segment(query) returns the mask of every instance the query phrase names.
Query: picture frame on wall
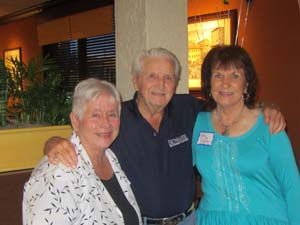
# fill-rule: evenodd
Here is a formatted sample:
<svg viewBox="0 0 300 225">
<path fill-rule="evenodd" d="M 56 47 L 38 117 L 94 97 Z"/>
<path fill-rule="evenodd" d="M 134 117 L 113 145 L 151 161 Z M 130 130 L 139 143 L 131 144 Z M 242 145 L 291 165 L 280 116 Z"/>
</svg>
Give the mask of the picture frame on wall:
<svg viewBox="0 0 300 225">
<path fill-rule="evenodd" d="M 228 44 L 235 44 L 235 39 L 237 27 L 237 10 L 229 10 L 227 11 L 217 12 L 209 14 L 194 16 L 188 18 L 188 56 L 189 78 L 189 90 L 192 95 L 199 97 L 201 85 L 201 68 L 203 60 L 206 55 L 210 49 L 217 45 Z"/>
<path fill-rule="evenodd" d="M 4 60 L 6 67 L 10 68 L 11 67 L 12 67 L 11 63 L 11 59 L 16 59 L 20 61 L 21 61 L 21 47 L 17 47 L 19 48 L 13 48 L 4 50 L 4 56 Z"/>
</svg>

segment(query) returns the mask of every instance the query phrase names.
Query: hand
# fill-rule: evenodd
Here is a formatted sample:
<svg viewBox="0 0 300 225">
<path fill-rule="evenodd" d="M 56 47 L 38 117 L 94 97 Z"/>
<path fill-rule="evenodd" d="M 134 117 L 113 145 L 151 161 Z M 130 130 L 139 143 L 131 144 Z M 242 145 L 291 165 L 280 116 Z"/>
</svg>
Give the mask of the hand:
<svg viewBox="0 0 300 225">
<path fill-rule="evenodd" d="M 285 120 L 283 114 L 280 112 L 279 107 L 273 104 L 267 104 L 266 106 L 265 104 L 262 110 L 262 111 L 264 118 L 265 123 L 270 125 L 270 133 L 275 134 L 279 132 L 284 130 L 286 126 Z"/>
<path fill-rule="evenodd" d="M 57 137 L 52 137 L 46 141 L 44 148 L 44 150 L 48 157 L 50 163 L 55 164 L 61 163 L 68 167 L 76 168 L 77 162 L 77 155 L 73 146 L 68 140 L 60 137 L 55 136 Z"/>
</svg>

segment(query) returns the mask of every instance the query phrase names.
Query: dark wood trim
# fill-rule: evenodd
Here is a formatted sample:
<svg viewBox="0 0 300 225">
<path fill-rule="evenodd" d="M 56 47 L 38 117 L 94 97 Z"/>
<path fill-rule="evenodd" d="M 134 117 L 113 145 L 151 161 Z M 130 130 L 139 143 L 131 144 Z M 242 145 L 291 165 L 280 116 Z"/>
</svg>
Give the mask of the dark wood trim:
<svg viewBox="0 0 300 225">
<path fill-rule="evenodd" d="M 39 22 L 44 22 L 61 17 L 85 11 L 104 6 L 111 4 L 114 4 L 114 0 L 94 0 L 90 1 L 82 0 L 52 0 L 24 9 L 20 10 L 5 16 L 0 17 L 0 25 L 12 22 L 21 19 L 32 16 L 37 16 Z"/>
<path fill-rule="evenodd" d="M 94 0 L 90 1 L 82 0 L 59 0 L 62 1 L 58 4 L 48 7 L 38 14 L 38 22 L 42 23 L 47 21 L 74 14 L 101 7 L 114 4 L 114 0 Z"/>
</svg>

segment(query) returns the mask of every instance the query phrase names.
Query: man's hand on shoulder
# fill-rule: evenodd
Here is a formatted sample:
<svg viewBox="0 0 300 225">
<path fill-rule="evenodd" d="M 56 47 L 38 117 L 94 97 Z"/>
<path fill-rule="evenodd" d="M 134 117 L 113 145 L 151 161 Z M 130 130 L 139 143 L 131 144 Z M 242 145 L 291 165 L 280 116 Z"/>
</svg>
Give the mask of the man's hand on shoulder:
<svg viewBox="0 0 300 225">
<path fill-rule="evenodd" d="M 69 140 L 56 136 L 55 136 L 48 139 L 45 144 L 44 149 L 45 154 L 47 155 L 50 162 L 51 163 L 57 165 L 59 162 L 69 167 L 76 168 L 77 164 L 77 156 L 75 150 L 73 146 L 69 141 Z"/>
<path fill-rule="evenodd" d="M 278 105 L 277 105 L 273 103 L 264 103 L 262 107 L 262 111 L 264 118 L 265 123 L 270 125 L 270 133 L 275 134 L 285 129 L 286 125 L 284 117 L 279 108 Z"/>
</svg>

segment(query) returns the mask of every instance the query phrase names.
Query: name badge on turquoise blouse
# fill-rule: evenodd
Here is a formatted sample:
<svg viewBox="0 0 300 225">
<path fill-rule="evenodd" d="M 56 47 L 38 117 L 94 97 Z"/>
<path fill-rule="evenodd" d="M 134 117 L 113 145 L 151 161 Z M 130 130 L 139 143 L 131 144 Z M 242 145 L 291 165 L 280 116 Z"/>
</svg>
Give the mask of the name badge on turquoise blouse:
<svg viewBox="0 0 300 225">
<path fill-rule="evenodd" d="M 214 133 L 210 132 L 200 132 L 200 134 L 198 138 L 197 144 L 204 145 L 212 145 L 212 144 L 214 137 Z"/>
</svg>

